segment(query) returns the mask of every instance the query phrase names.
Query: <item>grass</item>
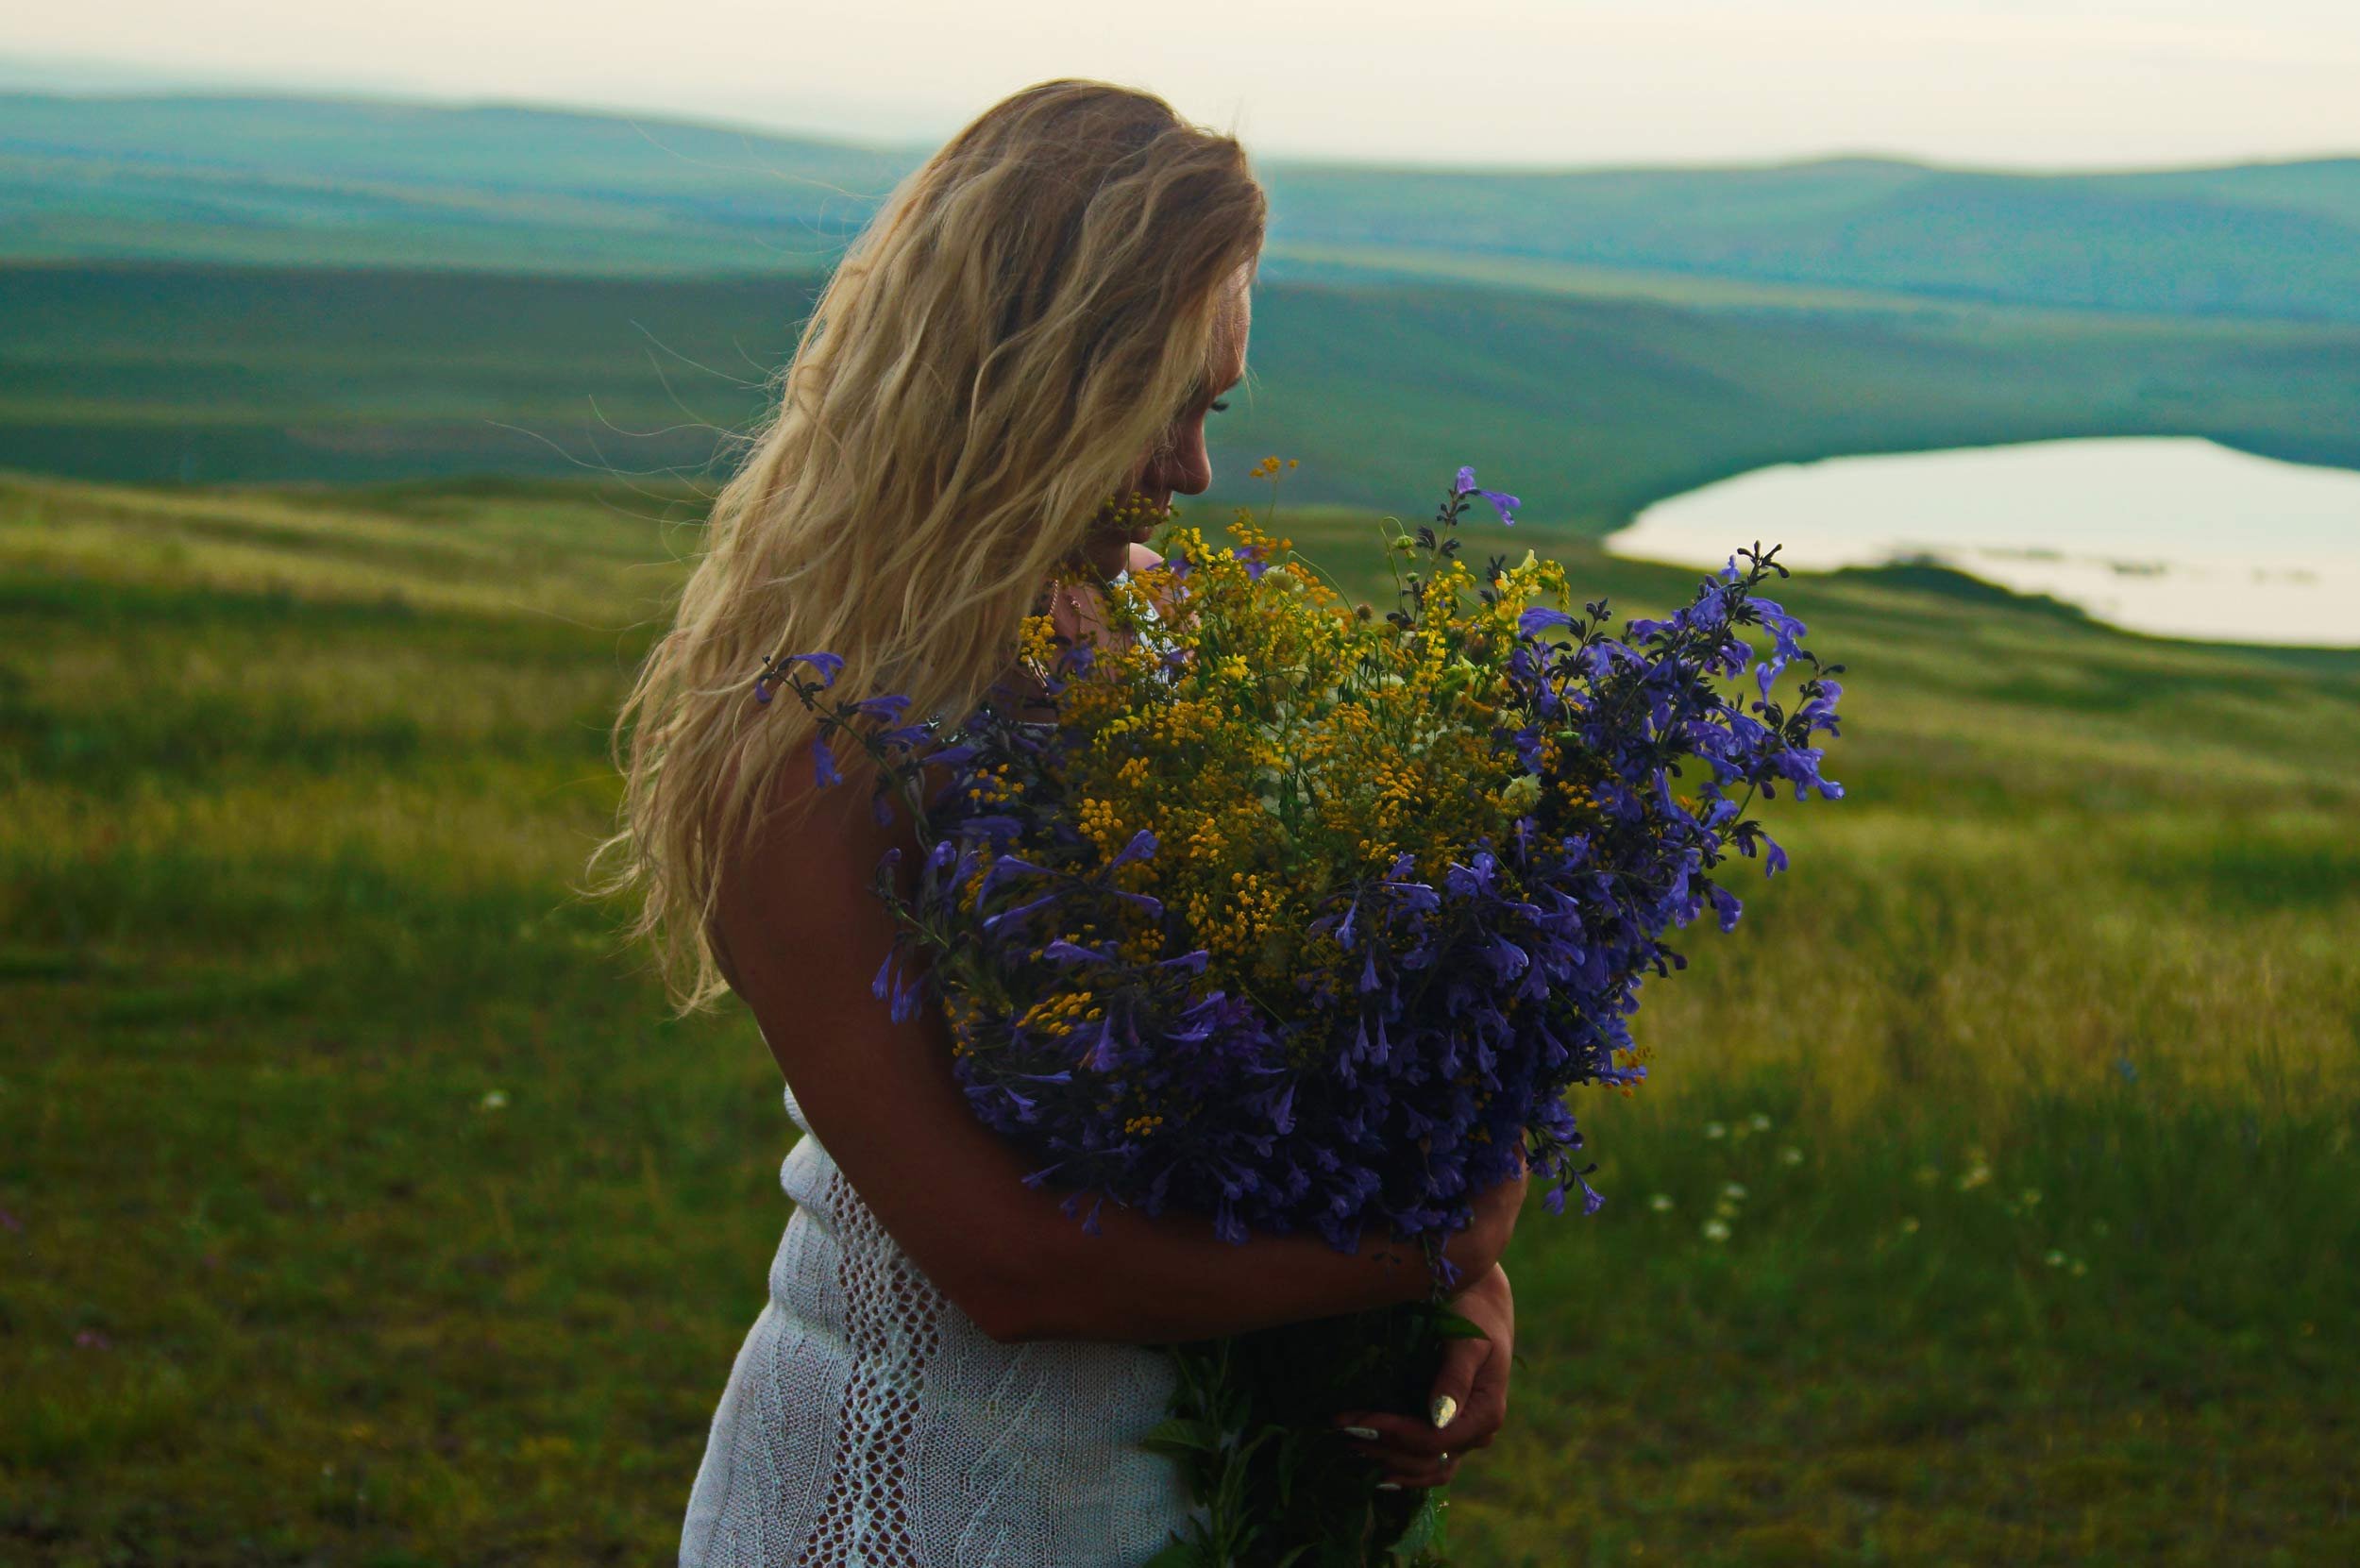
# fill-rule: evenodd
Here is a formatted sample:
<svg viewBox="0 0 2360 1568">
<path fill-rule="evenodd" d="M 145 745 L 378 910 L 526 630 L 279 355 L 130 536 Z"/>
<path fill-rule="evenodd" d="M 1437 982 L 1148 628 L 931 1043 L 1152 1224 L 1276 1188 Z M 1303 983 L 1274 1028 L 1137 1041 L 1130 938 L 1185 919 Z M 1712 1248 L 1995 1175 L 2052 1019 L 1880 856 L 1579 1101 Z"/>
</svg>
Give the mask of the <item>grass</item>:
<svg viewBox="0 0 2360 1568">
<path fill-rule="evenodd" d="M 785 1215 L 774 1173 L 788 1140 L 772 1066 L 742 1012 L 670 1022 L 649 978 L 569 885 L 615 803 L 601 730 L 695 536 L 680 496 L 527 481 L 300 491 L 143 490 L 17 477 L 0 488 L 0 1558 L 37 1563 L 582 1563 L 666 1558 L 711 1413 Z M 1583 1105 L 1610 1206 L 1593 1220 L 1530 1218 L 1515 1243 L 1523 1362 L 1510 1432 L 1469 1467 L 1451 1513 L 1463 1563 L 2322 1563 L 2360 1555 L 2351 1388 L 2360 1385 L 2359 1247 L 2360 920 L 2360 655 L 2288 656 L 2142 640 L 1932 578 L 1851 572 L 1790 585 L 1821 649 L 1848 663 L 1843 802 L 1773 815 L 1795 872 L 1742 885 L 1747 919 L 1647 997 L 1648 1086 Z M 1681 574 L 1609 558 L 1575 539 L 1489 528 L 1477 548 L 1558 547 L 1580 578 L 1636 609 L 1677 595 Z M 1279 523 L 1315 559 L 1346 560 L 1365 517 L 1286 506 Z"/>
<path fill-rule="evenodd" d="M 2278 458 L 2360 468 L 2360 326 L 1973 306 L 1823 291 L 1776 304 L 1675 278 L 1662 297 L 1556 277 L 1542 262 L 1418 274 L 1395 252 L 1373 252 L 1372 267 L 1306 278 L 1279 260 L 1256 295 L 1250 384 L 1209 430 L 1227 499 L 1252 498 L 1239 475 L 1272 450 L 1302 457 L 1301 482 L 1329 501 L 1397 506 L 1468 462 L 1526 499 L 1529 517 L 1592 533 L 1610 532 L 1652 501 L 1766 464 L 1838 455 L 2099 435 L 2199 435 Z M 303 479 L 349 482 L 486 471 L 577 477 L 586 470 L 709 472 L 756 415 L 820 279 L 816 273 L 628 278 L 484 272 L 149 262 L 0 265 L 0 465 L 140 483 Z"/>
</svg>

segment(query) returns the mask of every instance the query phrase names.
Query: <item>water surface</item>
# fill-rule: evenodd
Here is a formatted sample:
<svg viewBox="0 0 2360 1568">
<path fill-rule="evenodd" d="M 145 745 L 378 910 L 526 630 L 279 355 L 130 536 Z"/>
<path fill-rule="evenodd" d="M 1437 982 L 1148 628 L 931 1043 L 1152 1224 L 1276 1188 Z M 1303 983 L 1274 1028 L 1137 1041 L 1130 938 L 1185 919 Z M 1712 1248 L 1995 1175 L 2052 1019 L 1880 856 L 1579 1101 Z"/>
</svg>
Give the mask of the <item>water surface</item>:
<svg viewBox="0 0 2360 1568">
<path fill-rule="evenodd" d="M 1607 542 L 1615 554 L 1688 565 L 1719 565 L 1737 544 L 1783 543 L 1780 560 L 1804 571 L 1930 559 L 2020 592 L 2050 594 L 2116 626 L 2156 634 L 2211 640 L 2360 646 L 2360 473 L 2277 462 L 2193 438 L 2109 438 L 1829 460 L 1760 469 L 1656 503 Z"/>
</svg>

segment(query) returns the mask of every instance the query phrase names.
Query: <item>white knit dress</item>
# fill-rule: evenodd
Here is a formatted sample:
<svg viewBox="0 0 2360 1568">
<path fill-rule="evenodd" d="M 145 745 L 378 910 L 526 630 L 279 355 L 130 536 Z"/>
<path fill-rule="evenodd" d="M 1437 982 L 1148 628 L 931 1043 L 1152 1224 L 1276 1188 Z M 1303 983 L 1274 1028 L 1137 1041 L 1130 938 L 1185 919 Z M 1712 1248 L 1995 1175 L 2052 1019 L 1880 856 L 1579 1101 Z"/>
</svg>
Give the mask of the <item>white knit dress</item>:
<svg viewBox="0 0 2360 1568">
<path fill-rule="evenodd" d="M 1065 1341 L 998 1343 L 936 1289 L 895 1243 L 805 1124 L 790 1089 L 785 1109 L 804 1134 L 782 1166 L 782 1185 L 796 1206 L 768 1273 L 769 1300 L 745 1340 L 718 1406 L 687 1509 L 680 1558 L 683 1568 L 1104 1568 L 1142 1563 L 1167 1543 L 1190 1512 L 1178 1466 L 1138 1443 L 1164 1416 L 1173 1376 L 1163 1355 L 1138 1345 Z"/>
</svg>

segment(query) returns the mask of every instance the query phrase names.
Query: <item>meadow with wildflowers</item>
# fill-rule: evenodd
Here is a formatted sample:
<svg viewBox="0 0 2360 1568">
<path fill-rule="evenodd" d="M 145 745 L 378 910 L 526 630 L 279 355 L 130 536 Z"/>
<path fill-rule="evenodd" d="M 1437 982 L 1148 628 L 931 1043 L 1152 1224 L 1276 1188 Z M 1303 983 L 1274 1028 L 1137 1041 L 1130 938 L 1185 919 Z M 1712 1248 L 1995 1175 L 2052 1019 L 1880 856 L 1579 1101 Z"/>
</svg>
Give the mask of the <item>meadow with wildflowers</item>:
<svg viewBox="0 0 2360 1568">
<path fill-rule="evenodd" d="M 9 478 L 0 493 L 0 1556 L 30 1562 L 623 1562 L 669 1551 L 720 1375 L 762 1291 L 781 1213 L 776 1073 L 742 1014 L 669 1022 L 652 978 L 615 957 L 611 919 L 569 891 L 615 800 L 602 731 L 670 587 L 691 498 L 511 482 L 323 492 L 154 491 Z M 1793 813 L 1778 828 L 1798 874 L 1754 882 L 1738 929 L 1693 943 L 1692 968 L 1634 1020 L 1649 1078 L 1583 1104 L 1600 1211 L 1519 1230 L 1520 1363 L 1508 1430 L 1452 1488 L 1451 1553 L 1459 1563 L 2318 1563 L 2360 1556 L 2349 1389 L 2360 1380 L 2360 657 L 2143 640 L 1933 573 L 1797 575 L 1778 597 L 1846 661 L 1841 807 Z M 1553 554 L 1580 596 L 1659 615 L 1684 603 L 1694 575 L 1610 559 L 1522 519 L 1467 524 L 1472 554 Z M 1294 509 L 1285 531 L 1355 600 L 1391 593 L 1367 513 Z"/>
</svg>

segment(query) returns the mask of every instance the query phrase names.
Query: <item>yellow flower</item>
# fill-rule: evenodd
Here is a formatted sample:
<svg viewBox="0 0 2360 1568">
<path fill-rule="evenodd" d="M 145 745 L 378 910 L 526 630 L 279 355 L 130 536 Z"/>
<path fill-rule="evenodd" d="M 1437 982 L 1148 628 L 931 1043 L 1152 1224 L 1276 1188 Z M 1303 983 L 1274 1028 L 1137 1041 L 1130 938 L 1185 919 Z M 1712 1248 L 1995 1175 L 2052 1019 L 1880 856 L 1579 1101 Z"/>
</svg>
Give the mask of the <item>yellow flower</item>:
<svg viewBox="0 0 2360 1568">
<path fill-rule="evenodd" d="M 1528 558 L 1504 576 L 1490 604 L 1475 597 L 1476 578 L 1458 561 L 1433 566 L 1421 624 L 1406 634 L 1372 612 L 1356 611 L 1291 554 L 1291 544 L 1241 513 L 1224 548 L 1188 527 L 1167 535 L 1168 565 L 1138 574 L 1106 596 L 1108 630 L 1090 677 L 1069 685 L 1066 707 L 1090 741 L 1062 760 L 1055 784 L 1091 853 L 1109 859 L 1143 826 L 1156 834 L 1158 852 L 1118 872 L 1119 886 L 1160 899 L 1178 930 L 1127 909 L 1090 942 L 1113 941 L 1126 958 L 1202 948 L 1209 953 L 1208 984 L 1251 989 L 1343 959 L 1331 940 L 1309 934 L 1331 889 L 1388 872 L 1404 851 L 1428 868 L 1466 853 L 1474 835 L 1493 830 L 1466 802 L 1494 802 L 1509 815 L 1587 813 L 1576 735 L 1544 739 L 1534 772 L 1490 742 L 1492 725 L 1522 726 L 1504 675 L 1518 614 L 1537 598 L 1565 599 L 1562 568 Z M 1025 625 L 1023 649 L 1044 663 L 1057 652 L 1045 616 Z M 1066 1031 L 1082 1014 L 1027 1012 L 1028 1027 Z M 1271 456 L 1257 471 L 1269 479 L 1296 464 Z M 1015 786 L 995 778 L 977 786 L 991 796 Z M 1265 564 L 1257 580 L 1239 552 Z"/>
</svg>

